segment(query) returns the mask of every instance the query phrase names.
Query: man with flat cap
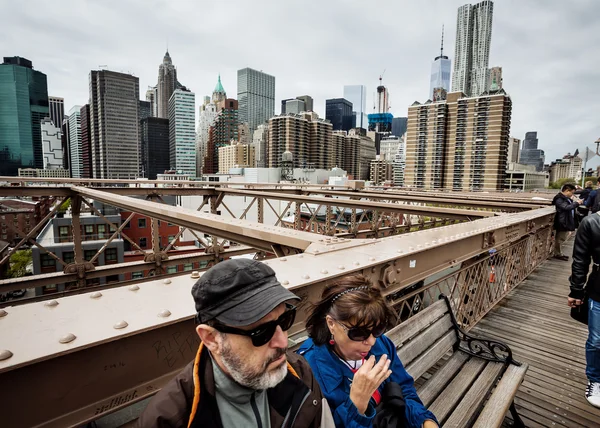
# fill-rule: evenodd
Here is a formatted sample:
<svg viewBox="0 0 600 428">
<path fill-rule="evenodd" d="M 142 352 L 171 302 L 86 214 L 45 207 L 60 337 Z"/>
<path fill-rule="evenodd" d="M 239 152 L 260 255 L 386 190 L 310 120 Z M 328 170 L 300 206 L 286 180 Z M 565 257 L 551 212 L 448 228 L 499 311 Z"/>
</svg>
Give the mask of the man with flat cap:
<svg viewBox="0 0 600 428">
<path fill-rule="evenodd" d="M 307 363 L 301 356 L 287 351 L 287 330 L 294 324 L 296 309 L 291 303 L 300 299 L 282 286 L 269 266 L 257 261 L 245 259 L 233 259 L 219 263 L 207 271 L 191 289 L 196 308 L 196 331 L 201 341 L 195 360 L 190 363 L 152 399 L 138 421 L 138 427 L 178 427 L 199 428 L 211 427 L 234 428 L 325 427 L 334 426 L 329 408 Z"/>
</svg>

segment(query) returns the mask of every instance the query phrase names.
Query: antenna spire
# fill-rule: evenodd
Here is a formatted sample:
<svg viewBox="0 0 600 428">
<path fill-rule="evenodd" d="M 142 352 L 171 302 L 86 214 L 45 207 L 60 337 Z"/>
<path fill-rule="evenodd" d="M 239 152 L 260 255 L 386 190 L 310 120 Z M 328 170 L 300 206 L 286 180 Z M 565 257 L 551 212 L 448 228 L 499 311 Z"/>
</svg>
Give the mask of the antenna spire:
<svg viewBox="0 0 600 428">
<path fill-rule="evenodd" d="M 444 34 L 444 24 L 442 27 L 441 45 L 440 57 L 441 56 L 443 56 L 443 50 Z"/>
</svg>

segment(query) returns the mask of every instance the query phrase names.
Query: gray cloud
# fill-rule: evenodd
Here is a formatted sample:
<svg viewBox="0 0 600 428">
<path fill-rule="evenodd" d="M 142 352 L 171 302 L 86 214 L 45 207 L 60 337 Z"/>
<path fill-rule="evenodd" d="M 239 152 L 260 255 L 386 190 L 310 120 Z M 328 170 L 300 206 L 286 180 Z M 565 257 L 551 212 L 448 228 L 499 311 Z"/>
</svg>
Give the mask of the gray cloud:
<svg viewBox="0 0 600 428">
<path fill-rule="evenodd" d="M 411 102 L 427 100 L 431 62 L 438 52 L 441 26 L 446 28 L 446 52 L 453 60 L 456 9 L 466 2 L 457 0 L 383 1 L 375 3 L 353 0 L 330 0 L 299 2 L 268 0 L 241 1 L 92 0 L 22 1 L 0 0 L 3 22 L 0 32 L 0 52 L 3 56 L 20 55 L 32 60 L 35 67 L 48 75 L 50 94 L 64 97 L 67 111 L 72 105 L 88 102 L 88 72 L 102 64 L 113 70 L 133 73 L 140 78 L 140 95 L 143 99 L 146 87 L 156 83 L 157 71 L 167 45 L 178 71 L 179 80 L 195 92 L 198 100 L 212 92 L 219 72 L 228 95 L 236 97 L 236 70 L 247 66 L 276 75 L 276 100 L 305 94 L 315 97 L 315 109 L 324 116 L 324 99 L 342 96 L 344 84 L 366 84 L 370 98 L 384 69 L 384 83 L 389 87 L 393 115 L 404 117 Z M 503 66 L 504 87 L 513 99 L 512 135 L 523 139 L 525 131 L 536 130 L 548 161 L 593 143 L 600 135 L 600 102 L 597 94 L 600 36 L 596 24 L 600 3 L 594 0 L 496 0 L 490 66 Z"/>
</svg>

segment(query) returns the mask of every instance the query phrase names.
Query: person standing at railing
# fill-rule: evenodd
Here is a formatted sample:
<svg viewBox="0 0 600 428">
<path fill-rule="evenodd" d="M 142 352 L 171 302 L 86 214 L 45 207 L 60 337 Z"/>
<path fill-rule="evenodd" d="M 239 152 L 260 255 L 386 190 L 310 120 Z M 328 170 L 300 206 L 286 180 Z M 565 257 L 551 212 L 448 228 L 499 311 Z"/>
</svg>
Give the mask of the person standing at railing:
<svg viewBox="0 0 600 428">
<path fill-rule="evenodd" d="M 583 219 L 576 235 L 573 253 L 572 271 L 570 279 L 570 293 L 568 299 L 568 305 L 572 308 L 572 316 L 583 323 L 587 320 L 589 334 L 585 345 L 586 353 L 586 374 L 588 381 L 585 395 L 589 403 L 594 406 L 600 408 L 600 264 L 600 212 L 589 215 Z M 588 276 L 590 262 L 593 262 L 592 273 Z"/>
<path fill-rule="evenodd" d="M 574 211 L 581 203 L 580 199 L 574 198 L 575 185 L 568 183 L 562 186 L 561 191 L 554 198 L 552 203 L 556 208 L 556 212 L 554 220 L 555 239 L 554 250 L 554 258 L 565 261 L 569 261 L 569 257 L 563 254 L 562 249 L 562 245 L 567 239 L 570 233 L 575 230 L 575 215 Z"/>
</svg>

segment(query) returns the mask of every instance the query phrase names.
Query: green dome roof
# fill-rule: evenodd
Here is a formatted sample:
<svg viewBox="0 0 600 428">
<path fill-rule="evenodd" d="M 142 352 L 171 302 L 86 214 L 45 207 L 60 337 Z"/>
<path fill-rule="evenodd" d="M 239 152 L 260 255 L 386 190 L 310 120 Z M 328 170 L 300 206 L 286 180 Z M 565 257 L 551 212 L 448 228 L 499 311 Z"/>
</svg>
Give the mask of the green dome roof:
<svg viewBox="0 0 600 428">
<path fill-rule="evenodd" d="M 217 85 L 216 86 L 214 92 L 219 93 L 225 93 L 225 91 L 222 85 L 220 77 L 220 75 L 219 73 Z"/>
</svg>

